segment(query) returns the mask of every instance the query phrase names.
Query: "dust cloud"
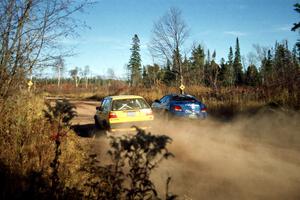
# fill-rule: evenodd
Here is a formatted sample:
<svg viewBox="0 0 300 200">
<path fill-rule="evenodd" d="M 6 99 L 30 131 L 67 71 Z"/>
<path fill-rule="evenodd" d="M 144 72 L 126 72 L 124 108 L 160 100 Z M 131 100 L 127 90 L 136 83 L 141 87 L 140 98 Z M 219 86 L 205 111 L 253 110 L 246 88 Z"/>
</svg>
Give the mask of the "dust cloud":
<svg viewBox="0 0 300 200">
<path fill-rule="evenodd" d="M 152 178 L 161 194 L 165 194 L 166 182 L 168 176 L 173 177 L 170 186 L 170 192 L 179 195 L 179 199 L 300 199 L 300 118 L 299 113 L 277 111 L 257 113 L 255 116 L 241 116 L 230 122 L 226 122 L 210 119 L 198 122 L 194 121 L 171 121 L 167 123 L 162 120 L 156 120 L 152 132 L 155 134 L 164 134 L 169 136 L 174 140 L 168 149 L 176 156 L 168 160 L 163 161 L 155 171 Z"/>
<path fill-rule="evenodd" d="M 154 182 L 160 194 L 165 194 L 166 182 L 168 175 L 172 177 L 169 191 L 178 195 L 180 199 L 191 199 L 195 200 L 202 199 L 276 199 L 300 199 L 300 114 L 292 111 L 265 109 L 251 116 L 241 115 L 232 120 L 223 121 L 210 117 L 202 121 L 166 121 L 156 118 L 151 134 L 165 134 L 172 138 L 173 142 L 167 147 L 176 157 L 163 161 L 154 171 L 151 178 Z M 77 110 L 79 115 L 73 123 L 81 123 L 77 126 L 84 130 L 79 130 L 80 135 L 89 135 L 94 129 L 93 115 L 97 102 L 77 102 Z M 105 132 L 100 130 L 96 140 L 88 138 L 82 140 L 83 143 L 91 143 L 92 152 L 97 153 L 102 164 L 109 160 L 107 153 L 109 145 Z"/>
</svg>

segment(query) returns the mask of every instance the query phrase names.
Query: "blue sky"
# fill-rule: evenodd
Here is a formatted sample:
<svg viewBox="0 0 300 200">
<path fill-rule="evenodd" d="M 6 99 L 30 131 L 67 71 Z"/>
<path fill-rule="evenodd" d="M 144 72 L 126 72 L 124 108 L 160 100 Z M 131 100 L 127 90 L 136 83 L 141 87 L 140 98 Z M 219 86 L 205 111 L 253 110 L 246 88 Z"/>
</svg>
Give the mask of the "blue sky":
<svg viewBox="0 0 300 200">
<path fill-rule="evenodd" d="M 297 33 L 289 31 L 293 24 L 299 20 L 299 16 L 293 9 L 293 5 L 298 2 L 295 0 L 99 0 L 97 4 L 87 9 L 85 13 L 78 14 L 76 17 L 85 21 L 90 29 L 79 30 L 80 38 L 65 39 L 62 44 L 68 47 L 75 47 L 76 55 L 65 59 L 67 68 L 82 67 L 89 65 L 93 76 L 107 74 L 108 69 L 112 69 L 118 77 L 125 77 L 125 65 L 129 61 L 131 44 L 131 39 L 135 33 L 139 36 L 141 43 L 141 49 L 142 65 L 153 64 L 153 60 L 147 48 L 147 45 L 151 38 L 151 31 L 154 23 L 172 7 L 176 7 L 182 11 L 182 17 L 190 29 L 189 37 L 185 44 L 184 52 L 188 54 L 193 43 L 202 44 L 207 49 L 216 50 L 218 62 L 223 57 L 227 60 L 228 50 L 230 46 L 235 46 L 236 37 L 239 37 L 240 42 L 241 54 L 247 58 L 247 54 L 252 51 L 254 52 L 253 44 L 270 47 L 277 41 L 288 40 L 291 47 L 294 44 L 298 37 Z"/>
</svg>

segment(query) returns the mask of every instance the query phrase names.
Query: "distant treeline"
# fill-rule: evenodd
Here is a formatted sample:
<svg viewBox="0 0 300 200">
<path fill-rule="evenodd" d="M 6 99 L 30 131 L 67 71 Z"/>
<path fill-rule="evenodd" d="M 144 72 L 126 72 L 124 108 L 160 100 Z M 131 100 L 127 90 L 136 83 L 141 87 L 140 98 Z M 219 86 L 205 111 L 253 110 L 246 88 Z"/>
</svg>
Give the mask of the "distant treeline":
<svg viewBox="0 0 300 200">
<path fill-rule="evenodd" d="M 300 52 L 295 49 L 289 50 L 287 42 L 280 43 L 276 43 L 272 49 L 260 48 L 260 52 L 258 66 L 256 66 L 255 62 L 249 64 L 247 67 L 243 66 L 240 55 L 239 40 L 237 40 L 234 54 L 231 46 L 229 52 L 227 60 L 222 58 L 219 65 L 216 61 L 216 54 L 215 50 L 211 55 L 209 49 L 205 54 L 204 49 L 201 45 L 194 47 L 190 58 L 184 57 L 182 60 L 183 75 L 185 85 L 200 85 L 217 88 L 217 87 L 236 86 L 272 86 L 290 88 L 299 81 L 299 64 Z M 161 83 L 170 86 L 176 86 L 179 77 L 176 68 L 171 63 L 173 62 L 168 62 L 164 67 L 157 64 L 144 66 L 140 75 L 141 77 L 139 84 L 148 87 Z"/>
</svg>

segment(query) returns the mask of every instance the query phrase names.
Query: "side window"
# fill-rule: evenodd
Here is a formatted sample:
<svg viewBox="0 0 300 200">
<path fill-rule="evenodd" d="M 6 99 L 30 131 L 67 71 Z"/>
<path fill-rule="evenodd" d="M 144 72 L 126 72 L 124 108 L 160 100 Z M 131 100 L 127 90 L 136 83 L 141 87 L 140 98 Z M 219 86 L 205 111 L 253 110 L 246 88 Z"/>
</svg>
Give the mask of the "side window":
<svg viewBox="0 0 300 200">
<path fill-rule="evenodd" d="M 110 107 L 110 101 L 111 103 L 110 99 L 104 99 L 101 106 L 101 110 L 104 111 L 109 111 Z"/>
<path fill-rule="evenodd" d="M 106 99 L 103 99 L 102 103 L 101 104 L 101 110 L 103 111 L 106 101 Z"/>
<path fill-rule="evenodd" d="M 106 99 L 105 103 L 103 107 L 103 111 L 109 111 L 110 109 L 111 99 Z"/>
<path fill-rule="evenodd" d="M 162 97 L 160 101 L 162 102 L 160 103 L 168 103 L 169 99 L 169 96 L 166 96 Z"/>
</svg>

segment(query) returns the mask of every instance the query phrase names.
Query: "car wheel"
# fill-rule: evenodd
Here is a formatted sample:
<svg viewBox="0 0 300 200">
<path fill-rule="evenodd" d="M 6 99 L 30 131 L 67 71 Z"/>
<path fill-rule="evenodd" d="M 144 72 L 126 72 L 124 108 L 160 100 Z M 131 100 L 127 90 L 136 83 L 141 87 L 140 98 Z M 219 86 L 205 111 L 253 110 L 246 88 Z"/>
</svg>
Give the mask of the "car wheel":
<svg viewBox="0 0 300 200">
<path fill-rule="evenodd" d="M 111 130 L 110 125 L 106 122 L 108 121 L 103 121 L 103 128 L 106 130 L 110 131 Z"/>
<path fill-rule="evenodd" d="M 97 115 L 94 116 L 95 126 L 96 128 L 101 129 L 101 126 L 96 116 Z"/>
</svg>

